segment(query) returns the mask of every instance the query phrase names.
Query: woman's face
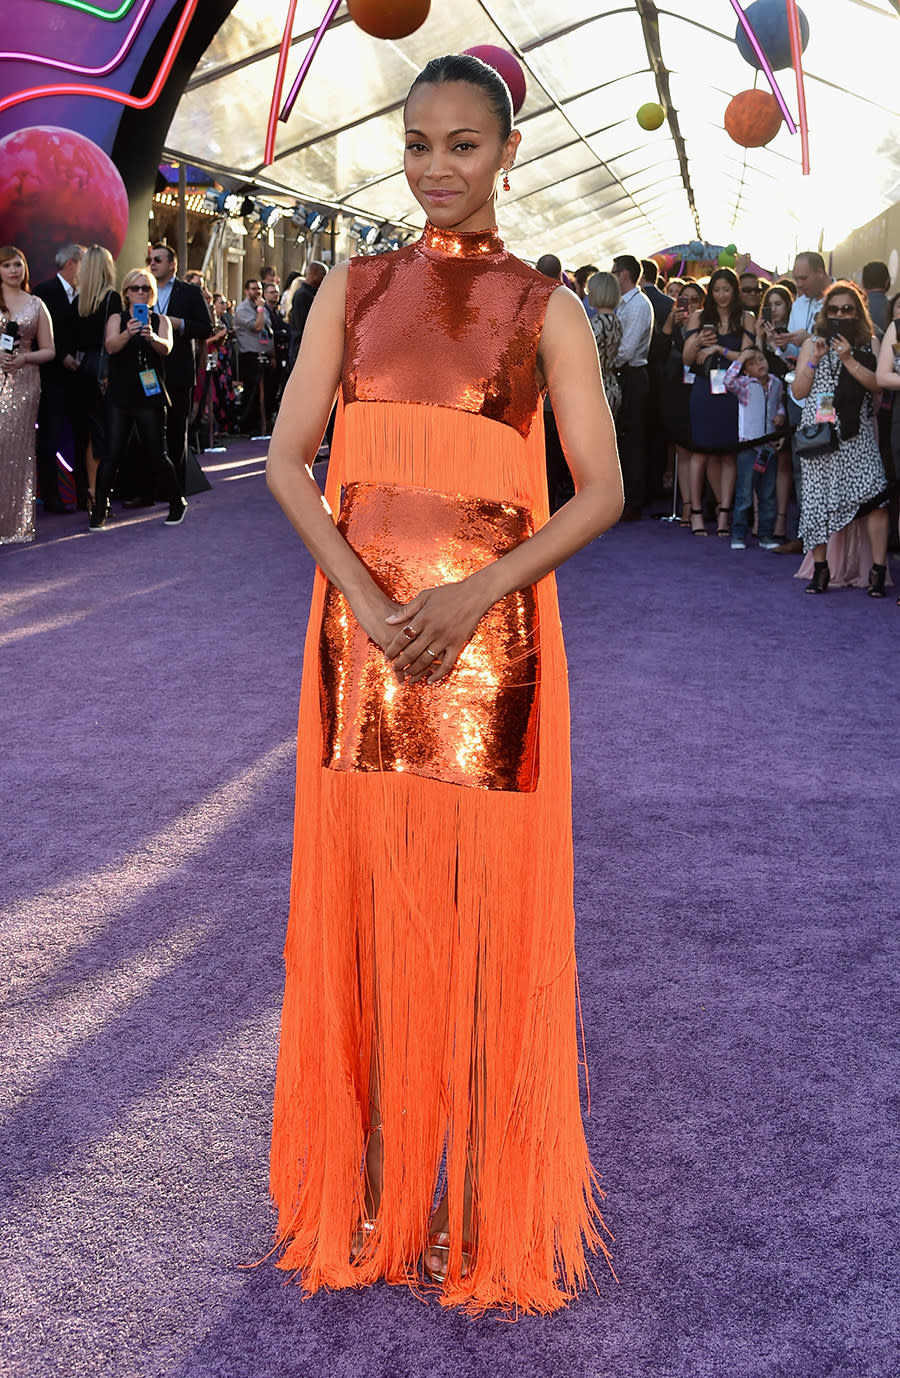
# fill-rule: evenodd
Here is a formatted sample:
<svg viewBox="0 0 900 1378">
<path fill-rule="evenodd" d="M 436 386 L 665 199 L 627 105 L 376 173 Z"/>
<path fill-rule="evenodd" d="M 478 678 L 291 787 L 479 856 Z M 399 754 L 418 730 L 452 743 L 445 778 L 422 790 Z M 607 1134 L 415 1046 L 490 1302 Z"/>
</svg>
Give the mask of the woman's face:
<svg viewBox="0 0 900 1378">
<path fill-rule="evenodd" d="M 153 294 L 150 279 L 141 277 L 127 286 L 124 290 L 126 305 L 141 302 L 153 305 Z"/>
<path fill-rule="evenodd" d="M 23 261 L 20 257 L 16 256 L 0 264 L 0 283 L 11 288 L 21 288 L 25 275 L 25 266 Z"/>
<path fill-rule="evenodd" d="M 684 303 L 688 314 L 700 309 L 703 303 L 703 300 L 695 288 L 685 287 L 679 297 L 679 304 Z"/>
<path fill-rule="evenodd" d="M 214 301 L 214 308 L 217 316 L 220 317 L 225 313 L 227 305 L 226 300 L 221 296 L 217 296 Z"/>
<path fill-rule="evenodd" d="M 849 293 L 838 292 L 829 297 L 825 310 L 826 319 L 837 321 L 840 326 L 854 327 L 858 318 L 858 304 L 853 295 Z"/>
<path fill-rule="evenodd" d="M 714 300 L 717 306 L 722 309 L 730 309 L 734 299 L 734 290 L 732 284 L 726 279 L 719 278 L 714 284 L 712 288 L 712 292 Z"/>
<path fill-rule="evenodd" d="M 673 280 L 667 283 L 665 289 L 665 294 L 677 300 L 682 291 L 682 283 Z"/>
<path fill-rule="evenodd" d="M 786 323 L 789 316 L 789 308 L 783 296 L 779 292 L 772 295 L 767 304 L 770 309 L 772 323 L 777 325 Z"/>
<path fill-rule="evenodd" d="M 896 319 L 900 318 L 900 296 L 894 303 L 892 314 L 892 319 L 896 320 Z"/>
<path fill-rule="evenodd" d="M 503 142 L 496 117 L 481 89 L 465 81 L 437 85 L 423 84 L 415 88 L 408 100 L 405 113 L 406 135 L 404 169 L 412 193 L 435 227 L 463 232 L 490 229 L 496 224 L 494 200 L 499 173 L 512 164 L 521 137 L 516 130 Z"/>
</svg>

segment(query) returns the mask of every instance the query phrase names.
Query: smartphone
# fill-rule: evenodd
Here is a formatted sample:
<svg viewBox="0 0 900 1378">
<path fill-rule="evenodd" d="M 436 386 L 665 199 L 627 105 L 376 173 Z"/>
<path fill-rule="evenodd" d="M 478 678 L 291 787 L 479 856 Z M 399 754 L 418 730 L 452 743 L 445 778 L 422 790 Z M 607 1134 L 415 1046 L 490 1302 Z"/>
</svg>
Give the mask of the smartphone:
<svg viewBox="0 0 900 1378">
<path fill-rule="evenodd" d="M 132 317 L 143 327 L 149 325 L 149 305 L 145 302 L 135 302 L 132 307 Z"/>
<path fill-rule="evenodd" d="M 842 333 L 841 323 L 838 319 L 825 320 L 824 331 L 824 338 L 830 341 Z"/>
<path fill-rule="evenodd" d="M 762 311 L 762 320 L 769 324 L 773 324 L 773 313 L 771 304 L 767 304 Z"/>
</svg>

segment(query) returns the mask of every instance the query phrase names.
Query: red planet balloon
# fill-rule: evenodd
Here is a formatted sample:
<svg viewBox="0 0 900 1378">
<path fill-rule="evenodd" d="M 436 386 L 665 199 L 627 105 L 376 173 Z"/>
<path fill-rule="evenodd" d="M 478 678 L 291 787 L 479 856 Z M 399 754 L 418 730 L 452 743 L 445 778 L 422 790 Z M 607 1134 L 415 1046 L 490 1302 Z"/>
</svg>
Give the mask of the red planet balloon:
<svg viewBox="0 0 900 1378">
<path fill-rule="evenodd" d="M 130 220 L 125 185 L 114 163 L 100 147 L 79 133 L 56 126 L 36 126 L 20 129 L 0 140 L 0 242 L 16 244 L 28 259 L 32 283 L 54 275 L 56 250 L 66 243 L 102 244 L 116 257 L 121 250 Z"/>
<path fill-rule="evenodd" d="M 526 82 L 522 67 L 514 55 L 503 49 L 493 45 L 478 45 L 465 50 L 466 54 L 479 58 L 494 69 L 505 81 L 510 91 L 514 114 L 518 112 L 524 103 L 526 95 Z"/>
<path fill-rule="evenodd" d="M 774 95 L 762 89 L 751 89 L 740 93 L 731 100 L 725 111 L 724 124 L 727 134 L 740 146 L 749 148 L 765 146 L 774 138 L 782 125 L 782 112 Z"/>
<path fill-rule="evenodd" d="M 348 11 L 352 20 L 369 35 L 383 39 L 400 39 L 408 36 L 420 27 L 428 16 L 431 0 L 347 0 Z"/>
</svg>

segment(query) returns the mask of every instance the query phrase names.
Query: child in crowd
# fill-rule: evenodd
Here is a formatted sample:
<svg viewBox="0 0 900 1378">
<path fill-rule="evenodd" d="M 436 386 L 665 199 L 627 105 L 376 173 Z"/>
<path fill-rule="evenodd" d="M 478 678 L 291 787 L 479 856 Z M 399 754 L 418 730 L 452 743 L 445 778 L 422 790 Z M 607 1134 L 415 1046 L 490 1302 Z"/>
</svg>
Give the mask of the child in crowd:
<svg viewBox="0 0 900 1378">
<path fill-rule="evenodd" d="M 737 458 L 737 477 L 732 528 L 731 549 L 745 550 L 752 517 L 754 486 L 757 492 L 759 545 L 765 549 L 776 549 L 780 542 L 773 535 L 777 508 L 776 497 L 776 481 L 777 465 L 775 452 L 783 443 L 776 430 L 785 424 L 782 382 L 770 373 L 768 361 L 761 348 L 746 348 L 732 363 L 725 374 L 724 386 L 738 398 L 738 431 L 740 446 Z"/>
</svg>

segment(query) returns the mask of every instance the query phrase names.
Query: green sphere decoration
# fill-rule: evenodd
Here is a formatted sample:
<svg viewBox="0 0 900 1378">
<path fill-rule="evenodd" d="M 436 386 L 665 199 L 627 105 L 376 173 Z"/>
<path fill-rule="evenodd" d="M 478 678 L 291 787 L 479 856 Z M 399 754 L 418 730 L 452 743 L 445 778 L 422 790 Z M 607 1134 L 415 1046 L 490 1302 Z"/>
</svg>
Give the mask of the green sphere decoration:
<svg viewBox="0 0 900 1378">
<path fill-rule="evenodd" d="M 636 113 L 636 118 L 640 127 L 646 131 L 653 131 L 661 127 L 665 119 L 665 110 L 661 104 L 654 102 L 649 102 L 642 105 Z"/>
</svg>

